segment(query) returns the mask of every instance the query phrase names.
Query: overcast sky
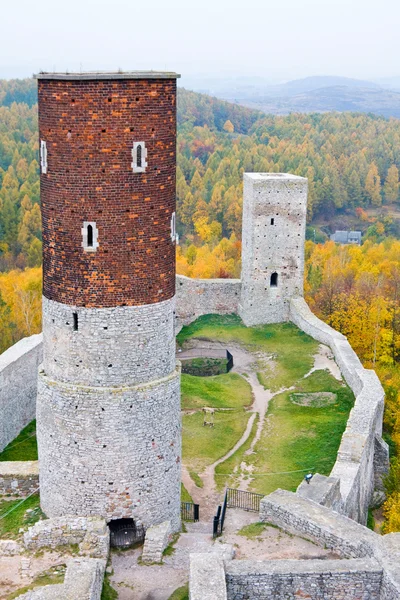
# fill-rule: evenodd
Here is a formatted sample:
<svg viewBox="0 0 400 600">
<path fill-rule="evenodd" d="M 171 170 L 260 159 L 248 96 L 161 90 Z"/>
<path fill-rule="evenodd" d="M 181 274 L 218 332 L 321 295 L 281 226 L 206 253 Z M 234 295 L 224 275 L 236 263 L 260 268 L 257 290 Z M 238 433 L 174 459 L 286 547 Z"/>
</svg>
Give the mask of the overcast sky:
<svg viewBox="0 0 400 600">
<path fill-rule="evenodd" d="M 400 0 L 219 0 L 78 0 L 0 0 L 0 77 L 28 76 L 40 70 L 166 69 L 181 72 L 183 86 L 185 75 L 231 75 L 258 76 L 281 80 L 298 78 L 310 75 L 341 75 L 360 78 L 375 78 L 400 75 Z"/>
</svg>

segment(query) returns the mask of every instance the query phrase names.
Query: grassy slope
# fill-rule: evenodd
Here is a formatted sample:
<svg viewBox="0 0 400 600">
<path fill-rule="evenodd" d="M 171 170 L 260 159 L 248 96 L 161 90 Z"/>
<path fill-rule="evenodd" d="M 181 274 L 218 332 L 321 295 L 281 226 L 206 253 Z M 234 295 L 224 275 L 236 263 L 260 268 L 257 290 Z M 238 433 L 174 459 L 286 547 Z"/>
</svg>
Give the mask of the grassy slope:
<svg viewBox="0 0 400 600">
<path fill-rule="evenodd" d="M 188 326 L 183 328 L 176 338 L 180 345 L 190 338 L 208 339 L 229 342 L 239 342 L 247 347 L 250 351 L 261 352 L 273 358 L 273 362 L 260 361 L 259 368 L 259 378 L 265 387 L 274 391 L 293 385 L 296 381 L 307 373 L 313 365 L 313 357 L 318 347 L 318 343 L 291 323 L 286 323 L 246 328 L 239 317 L 235 315 L 204 315 Z"/>
<path fill-rule="evenodd" d="M 184 374 L 182 376 L 181 388 L 182 392 L 182 410 L 201 409 L 205 406 L 218 409 L 225 408 L 239 409 L 248 406 L 252 403 L 252 395 L 250 385 L 239 374 L 232 373 L 208 377 L 201 377 Z"/>
<path fill-rule="evenodd" d="M 40 509 L 39 496 L 37 493 L 22 502 L 21 499 L 15 500 L 11 500 L 0 499 L 0 538 L 13 538 L 17 537 L 20 528 L 26 528 L 32 525 L 44 516 Z M 29 508 L 32 512 L 25 514 Z M 14 509 L 10 513 L 10 509 Z"/>
<path fill-rule="evenodd" d="M 337 396 L 336 403 L 320 408 L 297 405 L 290 401 L 291 392 L 282 393 L 272 399 L 267 415 L 267 420 L 260 439 L 255 448 L 255 453 L 245 459 L 246 463 L 252 466 L 254 478 L 251 487 L 254 491 L 267 494 L 279 487 L 294 491 L 308 469 L 328 476 L 333 466 L 342 435 L 354 400 L 353 394 L 347 386 L 337 381 L 327 371 L 316 371 L 307 378 L 300 381 L 296 386 L 296 392 L 311 392 L 326 391 L 335 392 Z M 284 472 L 297 470 L 301 472 L 284 474 Z M 268 473 L 282 473 L 277 475 L 272 475 Z"/>
<path fill-rule="evenodd" d="M 232 315 L 223 316 L 207 315 L 198 319 L 188 327 L 184 327 L 178 336 L 178 343 L 182 345 L 189 338 L 213 339 L 228 342 L 239 342 L 251 351 L 273 356 L 273 362 L 259 360 L 257 377 L 265 387 L 274 391 L 294 386 L 294 391 L 281 393 L 271 401 L 262 434 L 253 454 L 245 456 L 245 452 L 250 445 L 251 439 L 229 459 L 216 468 L 216 481 L 219 488 L 225 485 L 235 485 L 235 478 L 231 476 L 235 468 L 244 460 L 253 469 L 254 479 L 250 488 L 261 493 L 269 493 L 278 487 L 294 490 L 303 478 L 306 470 L 311 469 L 328 475 L 336 459 L 336 455 L 354 398 L 350 389 L 325 371 L 318 371 L 303 379 L 312 367 L 318 343 L 290 323 L 247 328 L 242 323 L 239 317 Z M 337 400 L 334 404 L 320 408 L 296 405 L 289 400 L 292 392 L 336 392 Z M 190 443 L 190 460 L 195 461 L 197 440 L 193 436 Z M 201 446 L 205 446 L 208 439 L 213 445 L 212 432 L 205 432 L 206 439 L 201 439 Z M 283 474 L 284 472 L 296 470 L 300 472 Z M 256 433 L 254 424 L 251 437 Z M 270 475 L 278 472 L 282 474 Z"/>
<path fill-rule="evenodd" d="M 25 427 L 21 432 L 0 454 L 0 461 L 19 461 L 38 460 L 36 433 L 36 421 L 33 421 Z"/>
<path fill-rule="evenodd" d="M 207 426 L 203 426 L 203 412 L 197 412 L 183 417 L 183 430 L 182 451 L 184 464 L 191 470 L 202 472 L 206 467 L 225 455 L 234 446 L 244 433 L 250 415 L 242 411 L 215 412 L 214 427 Z"/>
<path fill-rule="evenodd" d="M 238 374 L 230 373 L 211 377 L 199 377 L 187 375 L 182 375 L 182 410 L 196 410 L 195 413 L 183 415 L 183 461 L 190 471 L 201 472 L 207 466 L 223 456 L 235 445 L 244 432 L 250 415 L 243 410 L 252 403 L 251 385 Z M 203 426 L 204 416 L 201 409 L 205 406 L 217 409 L 214 416 L 214 427 Z"/>
</svg>

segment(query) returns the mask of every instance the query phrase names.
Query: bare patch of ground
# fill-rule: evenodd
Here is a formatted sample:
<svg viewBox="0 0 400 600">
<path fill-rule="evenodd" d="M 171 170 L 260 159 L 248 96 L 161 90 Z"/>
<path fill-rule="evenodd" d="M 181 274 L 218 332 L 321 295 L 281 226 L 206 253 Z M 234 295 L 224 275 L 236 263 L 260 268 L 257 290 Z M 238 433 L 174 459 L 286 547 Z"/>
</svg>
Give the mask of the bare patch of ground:
<svg viewBox="0 0 400 600">
<path fill-rule="evenodd" d="M 53 567 L 65 565 L 70 555 L 54 552 L 47 552 L 39 553 L 35 555 L 24 552 L 20 555 L 10 556 L 0 556 L 0 599 L 5 600 L 9 594 L 32 583 L 39 575 L 47 571 Z"/>
<path fill-rule="evenodd" d="M 311 392 L 307 393 L 295 393 L 291 394 L 290 399 L 292 403 L 302 406 L 307 406 L 317 408 L 323 407 L 332 404 L 334 404 L 337 398 L 336 394 L 332 392 Z"/>
<path fill-rule="evenodd" d="M 260 535 L 253 539 L 249 539 L 237 533 L 244 526 L 257 522 L 259 514 L 236 509 L 227 509 L 224 534 L 215 540 L 212 539 L 211 528 L 211 521 L 204 523 L 186 524 L 187 533 L 181 534 L 176 544 L 174 553 L 164 558 L 163 565 L 141 565 L 139 560 L 141 548 L 112 554 L 112 566 L 114 571 L 110 581 L 118 593 L 119 600 L 168 600 L 173 591 L 186 583 L 189 578 L 189 555 L 194 552 L 220 552 L 222 544 L 231 544 L 235 551 L 235 558 L 263 560 L 274 559 L 322 559 L 339 558 L 333 553 L 318 546 L 307 540 L 287 534 L 272 526 L 266 526 Z"/>
<path fill-rule="evenodd" d="M 320 344 L 317 352 L 314 356 L 314 364 L 312 368 L 304 377 L 305 379 L 315 371 L 320 370 L 328 370 L 338 381 L 342 381 L 342 376 L 339 368 L 335 360 L 332 352 L 330 348 L 324 344 Z"/>
</svg>

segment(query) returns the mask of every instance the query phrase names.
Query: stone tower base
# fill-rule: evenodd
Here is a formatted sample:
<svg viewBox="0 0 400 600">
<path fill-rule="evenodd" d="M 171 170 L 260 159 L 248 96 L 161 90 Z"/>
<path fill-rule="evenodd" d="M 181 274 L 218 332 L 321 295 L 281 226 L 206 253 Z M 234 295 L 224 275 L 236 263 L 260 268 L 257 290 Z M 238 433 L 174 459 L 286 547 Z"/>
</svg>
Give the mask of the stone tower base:
<svg viewBox="0 0 400 600">
<path fill-rule="evenodd" d="M 152 382 L 131 387 L 89 387 L 62 383 L 49 379 L 43 372 L 39 373 L 37 412 L 41 497 L 41 507 L 48 517 L 67 515 L 100 515 L 108 521 L 121 518 L 131 518 L 147 527 L 170 519 L 173 531 L 180 529 L 181 434 L 180 403 L 180 370 L 178 365 L 172 374 Z"/>
</svg>

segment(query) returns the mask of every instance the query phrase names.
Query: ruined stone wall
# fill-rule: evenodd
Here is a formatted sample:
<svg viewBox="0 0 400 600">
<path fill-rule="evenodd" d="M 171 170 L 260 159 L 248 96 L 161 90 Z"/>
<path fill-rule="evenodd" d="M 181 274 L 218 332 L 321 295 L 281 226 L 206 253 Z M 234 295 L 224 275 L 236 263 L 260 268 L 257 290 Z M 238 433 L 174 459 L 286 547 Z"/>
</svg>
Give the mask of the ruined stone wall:
<svg viewBox="0 0 400 600">
<path fill-rule="evenodd" d="M 2 461 L 0 464 L 0 495 L 9 495 L 25 497 L 39 490 L 39 465 L 38 461 Z"/>
<path fill-rule="evenodd" d="M 25 594 L 17 597 L 21 600 L 59 600 L 62 598 L 64 600 L 100 600 L 101 597 L 106 561 L 90 558 L 77 558 L 69 561 L 68 560 L 64 583 L 39 587 L 29 591 Z"/>
<path fill-rule="evenodd" d="M 330 347 L 346 381 L 356 396 L 355 404 L 350 413 L 345 432 L 343 434 L 336 461 L 330 475 L 340 480 L 340 486 L 344 514 L 361 523 L 366 523 L 369 504 L 375 487 L 382 488 L 382 476 L 388 466 L 388 446 L 382 439 L 382 425 L 384 405 L 384 391 L 375 372 L 364 368 L 345 337 L 314 316 L 302 297 L 291 300 L 290 309 L 290 318 L 297 326 L 315 339 Z"/>
<path fill-rule="evenodd" d="M 238 306 L 240 295 L 241 283 L 240 279 L 192 279 L 181 275 L 177 275 L 176 280 L 176 330 L 178 333 L 182 326 L 190 324 L 200 316 L 207 314 L 227 314 L 238 313 Z"/>
<path fill-rule="evenodd" d="M 24 534 L 24 542 L 25 548 L 31 551 L 36 551 L 42 549 L 55 549 L 62 546 L 79 545 L 79 553 L 96 558 L 107 559 L 110 545 L 110 531 L 106 524 L 105 520 L 97 517 L 71 517 L 73 516 L 41 520 L 29 528 Z"/>
<path fill-rule="evenodd" d="M 0 451 L 4 449 L 19 433 L 27 425 L 35 418 L 37 383 L 37 373 L 38 367 L 42 360 L 42 335 L 38 334 L 22 339 L 10 348 L 0 355 Z"/>
<path fill-rule="evenodd" d="M 253 561 L 246 560 L 240 561 L 232 561 L 226 564 L 227 600 L 247 600 L 251 598 L 256 598 L 260 600 L 295 600 L 299 598 L 307 598 L 311 600 L 346 600 L 363 598 L 363 600 L 380 600 L 382 573 L 382 568 L 376 560 L 372 559 L 365 560 L 329 560 L 325 561 L 311 560 Z"/>
</svg>

